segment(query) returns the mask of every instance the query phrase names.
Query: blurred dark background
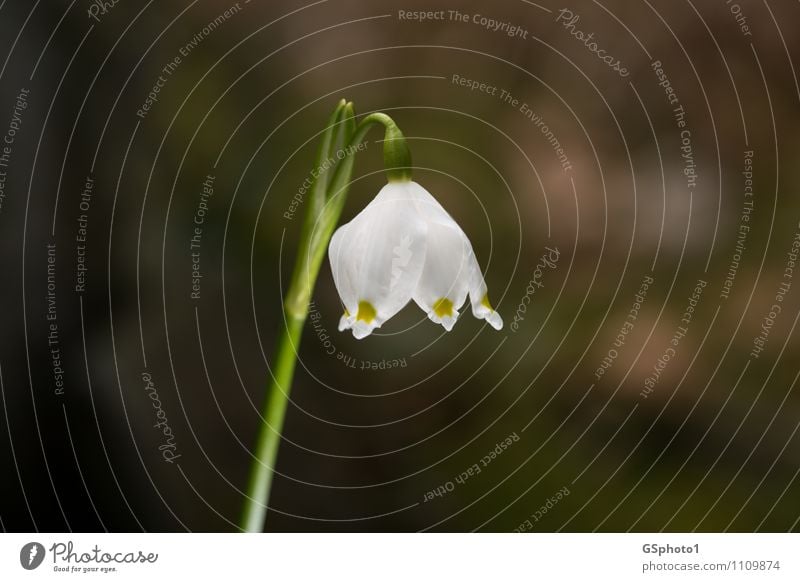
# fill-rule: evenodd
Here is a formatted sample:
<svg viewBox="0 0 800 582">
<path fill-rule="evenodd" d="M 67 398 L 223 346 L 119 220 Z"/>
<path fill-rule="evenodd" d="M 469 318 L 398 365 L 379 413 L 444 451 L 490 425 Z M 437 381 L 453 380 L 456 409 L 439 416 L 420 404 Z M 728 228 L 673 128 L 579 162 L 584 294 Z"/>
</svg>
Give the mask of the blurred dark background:
<svg viewBox="0 0 800 582">
<path fill-rule="evenodd" d="M 392 115 L 411 141 L 416 179 L 436 196 L 469 234 L 505 328 L 497 333 L 465 311 L 452 333 L 445 334 L 412 305 L 364 342 L 335 330 L 341 309 L 326 262 L 314 295 L 325 337 L 306 326 L 266 529 L 277 531 L 626 531 L 797 531 L 800 515 L 797 323 L 800 284 L 789 277 L 798 222 L 798 4 L 785 2 L 526 2 L 244 2 L 5 2 L 0 3 L 0 133 L 6 138 L 0 213 L 0 375 L 2 379 L 0 518 L 5 531 L 235 531 L 282 307 L 305 207 L 284 216 L 312 166 L 318 133 L 339 98 L 354 100 L 359 115 L 380 109 Z M 384 184 L 377 131 L 359 156 L 343 221 L 355 215 Z M 686 331 L 650 393 L 644 386 L 677 331 L 699 279 L 706 283 Z M 189 247 L 207 176 L 213 181 L 197 250 Z M 635 322 L 627 318 L 644 278 L 653 279 Z M 559 249 L 554 268 L 535 269 L 547 247 Z M 414 21 L 400 13 L 444 10 L 439 20 Z M 621 61 L 627 76 L 606 65 L 594 50 Z M 202 274 L 199 298 L 192 298 L 193 268 Z M 486 84 L 484 92 L 455 82 L 453 76 Z M 627 320 L 634 322 L 622 345 L 613 343 Z M 679 101 L 670 105 L 660 67 Z M 678 127 L 674 107 L 683 106 L 686 127 Z M 613 364 L 596 374 L 613 348 Z M 764 351 L 750 355 L 761 336 Z"/>
</svg>

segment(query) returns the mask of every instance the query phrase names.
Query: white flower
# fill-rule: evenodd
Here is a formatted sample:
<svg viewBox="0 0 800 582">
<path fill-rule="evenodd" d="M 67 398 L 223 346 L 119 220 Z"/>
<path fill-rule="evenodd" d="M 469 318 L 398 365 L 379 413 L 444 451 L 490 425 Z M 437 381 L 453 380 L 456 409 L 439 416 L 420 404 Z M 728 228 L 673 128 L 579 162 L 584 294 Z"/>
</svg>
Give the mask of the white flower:
<svg viewBox="0 0 800 582">
<path fill-rule="evenodd" d="M 450 331 L 458 317 L 459 311 L 469 293 L 474 317 L 485 319 L 496 330 L 502 329 L 502 319 L 488 301 L 487 288 L 469 240 L 459 226 L 430 193 L 413 181 L 392 181 L 382 188 L 376 197 L 350 222 L 338 228 L 330 241 L 329 256 L 335 284 L 345 308 L 338 330 L 351 329 L 356 339 L 364 338 L 398 312 L 412 299 L 427 313 L 429 318 Z"/>
</svg>

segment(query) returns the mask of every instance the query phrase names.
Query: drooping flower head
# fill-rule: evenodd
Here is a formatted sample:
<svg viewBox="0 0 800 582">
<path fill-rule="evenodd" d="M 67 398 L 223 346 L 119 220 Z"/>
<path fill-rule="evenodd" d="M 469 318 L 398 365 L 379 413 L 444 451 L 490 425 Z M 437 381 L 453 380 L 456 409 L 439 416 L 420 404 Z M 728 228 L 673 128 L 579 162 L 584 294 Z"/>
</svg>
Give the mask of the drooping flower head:
<svg viewBox="0 0 800 582">
<path fill-rule="evenodd" d="M 412 300 L 428 314 L 429 319 L 450 331 L 458 318 L 460 310 L 469 294 L 474 317 L 485 319 L 496 330 L 502 329 L 502 319 L 489 302 L 486 284 L 471 245 L 463 230 L 430 193 L 410 178 L 410 157 L 399 129 L 387 127 L 384 154 L 389 170 L 389 182 L 367 206 L 350 222 L 339 227 L 333 235 L 328 250 L 334 281 L 345 309 L 339 324 L 339 330 L 351 329 L 357 339 L 364 338 L 398 312 Z M 401 152 L 392 151 L 387 155 L 387 147 Z"/>
</svg>

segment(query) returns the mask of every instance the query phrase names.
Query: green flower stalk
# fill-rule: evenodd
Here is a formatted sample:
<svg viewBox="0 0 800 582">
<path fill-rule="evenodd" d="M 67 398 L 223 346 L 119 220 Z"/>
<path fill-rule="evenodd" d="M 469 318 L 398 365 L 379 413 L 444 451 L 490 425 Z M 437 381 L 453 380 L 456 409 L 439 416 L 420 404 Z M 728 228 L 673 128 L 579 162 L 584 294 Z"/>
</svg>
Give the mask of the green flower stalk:
<svg viewBox="0 0 800 582">
<path fill-rule="evenodd" d="M 322 136 L 316 162 L 317 174 L 311 188 L 294 271 L 284 304 L 285 323 L 278 342 L 264 407 L 264 419 L 259 432 L 241 524 L 243 531 L 262 531 L 301 337 L 319 270 L 327 250 L 335 285 L 345 309 L 339 323 L 339 332 L 349 328 L 358 340 L 367 337 L 412 300 L 427 313 L 429 319 L 450 331 L 458 318 L 460 309 L 469 294 L 473 315 L 499 330 L 504 324 L 489 302 L 486 284 L 469 240 L 460 227 L 428 191 L 412 180 L 411 156 L 402 132 L 388 115 L 378 112 L 367 115 L 356 125 L 353 104 L 341 100 L 335 109 Z M 337 228 L 351 179 L 355 154 L 370 128 L 376 124 L 384 127 L 383 156 L 388 182 L 371 202 L 350 222 Z"/>
<path fill-rule="evenodd" d="M 352 174 L 355 152 L 372 126 L 379 123 L 385 127 L 384 158 L 389 180 L 410 177 L 410 155 L 402 134 L 390 117 L 382 113 L 374 113 L 366 116 L 356 125 L 353 103 L 341 100 L 330 117 L 319 146 L 315 167 L 319 170 L 310 189 L 306 214 L 291 283 L 284 302 L 284 314 L 285 324 L 278 340 L 263 410 L 263 419 L 258 436 L 240 524 L 242 531 L 259 532 L 263 530 L 278 451 L 303 329 L 317 277 L 331 237 L 337 225 L 344 205 Z M 329 160 L 339 160 L 332 165 Z"/>
</svg>

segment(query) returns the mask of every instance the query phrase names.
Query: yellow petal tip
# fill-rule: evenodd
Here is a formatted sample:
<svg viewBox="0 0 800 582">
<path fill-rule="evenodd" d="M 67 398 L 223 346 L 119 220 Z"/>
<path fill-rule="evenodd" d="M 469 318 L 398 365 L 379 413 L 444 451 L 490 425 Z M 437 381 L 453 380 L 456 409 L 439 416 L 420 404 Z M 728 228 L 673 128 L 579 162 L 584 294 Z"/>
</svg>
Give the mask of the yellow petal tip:
<svg viewBox="0 0 800 582">
<path fill-rule="evenodd" d="M 358 305 L 358 312 L 356 316 L 356 320 L 362 321 L 368 324 L 374 320 L 376 316 L 376 311 L 374 307 L 370 302 L 366 301 L 360 301 Z"/>
<path fill-rule="evenodd" d="M 452 301 L 446 298 L 441 298 L 433 304 L 433 310 L 436 315 L 440 318 L 448 317 L 453 315 L 453 305 Z"/>
</svg>

